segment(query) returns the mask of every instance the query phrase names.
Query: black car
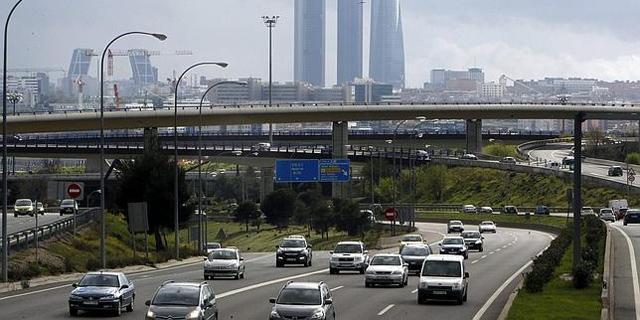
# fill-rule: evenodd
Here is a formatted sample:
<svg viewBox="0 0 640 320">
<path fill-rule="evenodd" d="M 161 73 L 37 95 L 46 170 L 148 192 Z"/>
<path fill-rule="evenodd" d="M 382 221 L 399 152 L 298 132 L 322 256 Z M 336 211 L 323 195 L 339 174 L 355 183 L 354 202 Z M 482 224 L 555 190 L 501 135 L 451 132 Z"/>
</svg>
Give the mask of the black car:
<svg viewBox="0 0 640 320">
<path fill-rule="evenodd" d="M 440 254 L 445 254 L 462 255 L 466 260 L 468 257 L 468 252 L 467 247 L 463 238 L 461 237 L 446 237 L 440 244 Z"/>
<path fill-rule="evenodd" d="M 518 214 L 518 210 L 517 207 L 513 206 L 505 206 L 503 212 L 503 214 L 513 214 L 517 215 Z"/>
<path fill-rule="evenodd" d="M 426 245 L 420 245 L 410 244 L 402 247 L 400 254 L 404 262 L 408 264 L 409 273 L 414 272 L 420 272 L 423 263 L 427 256 L 432 253 L 430 247 Z"/>
<path fill-rule="evenodd" d="M 550 211 L 548 207 L 543 205 L 540 205 L 536 207 L 534 214 L 537 215 L 549 215 L 550 213 Z"/>
<path fill-rule="evenodd" d="M 71 316 L 77 316 L 79 311 L 93 311 L 102 312 L 107 311 L 119 316 L 124 308 L 129 312 L 133 311 L 135 296 L 135 288 L 133 283 L 129 281 L 123 273 L 117 272 L 89 272 L 77 283 L 73 284 L 74 289 L 71 293 L 69 299 L 69 312 Z"/>
<path fill-rule="evenodd" d="M 194 283 L 192 282 L 182 282 L 166 281 L 156 291 L 152 299 L 144 303 L 149 306 L 145 320 L 166 319 L 218 320 L 218 310 L 214 291 L 207 282 Z"/>
<path fill-rule="evenodd" d="M 479 252 L 483 252 L 483 242 L 484 238 L 480 233 L 479 231 L 466 231 L 461 234 L 463 238 L 466 246 L 467 246 L 468 250 L 478 250 Z"/>
<path fill-rule="evenodd" d="M 623 220 L 623 225 L 625 225 L 625 226 L 629 223 L 640 223 L 640 209 L 628 209 L 625 214 Z"/>
<path fill-rule="evenodd" d="M 608 170 L 608 176 L 623 176 L 623 169 L 619 166 L 610 166 Z"/>
<path fill-rule="evenodd" d="M 328 320 L 335 320 L 336 318 L 331 292 L 327 285 L 323 282 L 316 283 L 314 282 L 296 282 L 290 281 L 281 289 L 277 298 L 270 298 L 269 302 L 274 304 L 269 316 L 269 320 L 299 319 Z"/>
<path fill-rule="evenodd" d="M 312 246 L 305 241 L 304 237 L 294 236 L 283 239 L 280 245 L 276 246 L 276 267 L 282 267 L 288 264 L 301 264 L 307 267 L 312 265 Z"/>
</svg>

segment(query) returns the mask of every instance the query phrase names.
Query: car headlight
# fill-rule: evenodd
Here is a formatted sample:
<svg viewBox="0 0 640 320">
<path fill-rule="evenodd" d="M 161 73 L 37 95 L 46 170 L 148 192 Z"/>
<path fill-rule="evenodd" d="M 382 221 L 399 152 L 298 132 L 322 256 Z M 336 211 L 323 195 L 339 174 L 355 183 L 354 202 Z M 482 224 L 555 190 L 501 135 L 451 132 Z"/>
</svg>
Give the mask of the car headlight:
<svg viewBox="0 0 640 320">
<path fill-rule="evenodd" d="M 478 240 L 474 243 L 476 244 L 480 244 L 483 242 L 480 240 Z"/>
<path fill-rule="evenodd" d="M 459 290 L 461 286 L 461 284 L 459 283 L 454 283 L 452 286 L 453 289 L 455 290 Z"/>
<path fill-rule="evenodd" d="M 280 316 L 278 312 L 276 311 L 278 310 L 273 309 L 270 314 L 270 317 L 280 318 Z"/>
<path fill-rule="evenodd" d="M 70 297 L 70 299 L 79 300 L 80 300 L 83 298 L 79 296 L 74 294 L 71 294 Z"/>
<path fill-rule="evenodd" d="M 419 284 L 419 288 L 425 289 L 428 288 L 428 283 L 426 282 L 420 282 Z"/>
<path fill-rule="evenodd" d="M 395 270 L 391 273 L 395 275 L 401 274 L 404 272 L 400 270 Z"/>
<path fill-rule="evenodd" d="M 113 295 L 106 295 L 108 296 L 104 296 L 99 299 L 101 300 L 111 300 L 115 299 L 115 296 Z"/>
<path fill-rule="evenodd" d="M 375 271 L 367 269 L 366 272 L 366 274 L 371 275 L 375 274 Z"/>
<path fill-rule="evenodd" d="M 188 320 L 193 319 L 198 319 L 200 315 L 200 314 L 199 310 L 193 310 L 186 315 L 186 319 Z"/>
<path fill-rule="evenodd" d="M 146 315 L 146 318 L 149 319 L 155 319 L 155 313 L 153 311 L 149 310 L 148 311 Z"/>
<path fill-rule="evenodd" d="M 324 310 L 322 309 L 317 309 L 311 317 L 310 319 L 324 319 L 325 315 Z"/>
</svg>

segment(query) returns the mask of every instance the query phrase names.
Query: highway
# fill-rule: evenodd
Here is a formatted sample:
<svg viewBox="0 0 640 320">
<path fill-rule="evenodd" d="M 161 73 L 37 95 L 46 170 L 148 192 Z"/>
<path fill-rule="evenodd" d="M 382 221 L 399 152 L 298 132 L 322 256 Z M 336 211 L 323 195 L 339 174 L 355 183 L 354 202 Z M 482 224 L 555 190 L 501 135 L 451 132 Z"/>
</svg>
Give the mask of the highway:
<svg viewBox="0 0 640 320">
<path fill-rule="evenodd" d="M 287 280 L 324 281 L 332 288 L 337 317 L 341 319 L 424 319 L 426 314 L 435 319 L 496 319 L 516 282 L 505 283 L 510 279 L 518 278 L 514 274 L 550 243 L 551 236 L 540 232 L 499 227 L 498 234 L 486 234 L 484 253 L 472 252 L 466 263 L 470 275 L 469 300 L 463 305 L 459 306 L 452 303 L 433 303 L 426 305 L 418 305 L 416 300 L 417 276 L 410 277 L 409 286 L 404 288 L 390 287 L 365 288 L 363 275 L 357 273 L 328 275 L 328 252 L 315 252 L 313 267 L 307 268 L 298 267 L 274 268 L 274 253 L 245 254 L 247 279 L 239 280 L 213 280 L 213 287 L 216 292 L 221 319 L 267 319 L 271 308 L 268 299 L 277 295 L 279 289 Z M 67 283 L 35 288 L 0 295 L 0 307 L 3 319 L 69 319 L 67 299 L 72 286 Z M 158 285 L 167 280 L 188 281 L 203 281 L 201 262 L 168 269 L 135 274 L 129 277 L 135 282 L 137 297 L 133 313 L 123 313 L 122 319 L 142 319 L 146 312 L 144 301 L 150 298 Z M 439 249 L 436 243 L 442 238 L 445 224 L 417 223 L 418 229 L 432 245 L 433 250 Z M 81 314 L 81 318 L 98 316 Z M 388 249 L 393 252 L 398 249 Z"/>
<path fill-rule="evenodd" d="M 31 229 L 35 227 L 35 217 L 26 216 L 22 216 L 14 217 L 12 212 L 8 212 L 7 227 L 8 234 L 10 234 Z M 38 225 L 43 225 L 55 222 L 61 219 L 70 217 L 70 215 L 61 216 L 57 213 L 48 212 L 43 215 L 38 215 Z M 3 218 L 0 215 L 0 224 Z M 0 229 L 0 236 L 2 233 Z"/>
<path fill-rule="evenodd" d="M 615 319 L 640 319 L 640 289 L 638 267 L 640 264 L 640 225 L 630 224 L 627 226 L 623 226 L 622 221 L 618 221 L 609 225 L 612 227 L 613 262 L 611 271 L 613 275 L 612 293 L 610 293 L 613 297 L 613 303 L 612 307 Z"/>
</svg>

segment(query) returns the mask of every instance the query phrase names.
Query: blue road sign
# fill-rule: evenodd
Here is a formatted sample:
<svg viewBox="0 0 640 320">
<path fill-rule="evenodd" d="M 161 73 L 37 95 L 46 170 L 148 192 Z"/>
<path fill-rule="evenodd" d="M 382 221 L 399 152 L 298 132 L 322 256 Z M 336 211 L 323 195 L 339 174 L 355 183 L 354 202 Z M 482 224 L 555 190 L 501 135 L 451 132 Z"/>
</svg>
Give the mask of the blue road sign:
<svg viewBox="0 0 640 320">
<path fill-rule="evenodd" d="M 350 159 L 320 159 L 319 162 L 319 168 L 320 172 L 319 174 L 320 182 L 345 182 L 349 181 L 350 177 Z"/>
<path fill-rule="evenodd" d="M 276 160 L 276 182 L 282 183 L 295 182 L 319 182 L 319 161 L 314 159 L 312 160 Z"/>
</svg>

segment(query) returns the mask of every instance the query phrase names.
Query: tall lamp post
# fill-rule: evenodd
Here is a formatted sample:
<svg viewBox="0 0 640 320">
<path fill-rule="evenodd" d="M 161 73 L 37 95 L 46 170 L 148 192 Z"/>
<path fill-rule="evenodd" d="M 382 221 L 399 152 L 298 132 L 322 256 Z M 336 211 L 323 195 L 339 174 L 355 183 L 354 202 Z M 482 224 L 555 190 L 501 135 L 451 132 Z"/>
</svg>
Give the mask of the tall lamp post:
<svg viewBox="0 0 640 320">
<path fill-rule="evenodd" d="M 124 37 L 132 35 L 141 35 L 153 37 L 161 41 L 166 40 L 167 36 L 163 34 L 138 31 L 133 31 L 121 34 L 112 39 L 105 47 L 102 53 L 100 63 L 100 156 L 99 160 L 100 174 L 100 199 L 101 233 L 100 243 L 101 261 L 102 268 L 106 268 L 106 228 L 105 197 L 106 191 L 105 187 L 104 166 L 104 161 L 105 157 L 104 152 L 104 146 L 105 142 L 104 137 L 104 64 L 105 56 L 108 51 L 110 46 L 116 41 Z"/>
<path fill-rule="evenodd" d="M 417 200 L 416 193 L 416 172 L 415 174 L 416 166 L 415 168 L 417 157 L 417 149 L 414 150 L 416 151 L 410 152 L 409 159 L 411 163 L 412 181 L 411 180 L 412 200 L 412 226 L 415 227 L 415 207 Z M 418 138 L 420 134 L 416 130 L 426 121 L 426 117 L 423 116 L 419 116 L 415 118 L 417 122 L 414 126 L 412 130 L 412 141 L 410 150 L 413 150 L 415 143 L 416 138 Z"/>
<path fill-rule="evenodd" d="M 269 54 L 268 52 L 269 58 L 269 80 L 268 99 L 269 107 L 273 106 L 272 105 L 272 29 L 275 28 L 277 22 L 280 17 L 278 16 L 262 16 L 263 21 L 268 29 L 269 31 Z M 269 143 L 273 146 L 273 124 L 269 123 Z"/>
<path fill-rule="evenodd" d="M 394 208 L 396 205 L 396 192 L 397 194 L 396 188 L 397 190 L 396 183 L 397 176 L 396 161 L 396 150 L 395 145 L 392 145 L 393 161 L 393 202 Z M 391 141 L 387 141 L 388 143 L 395 144 L 396 140 L 397 133 L 401 125 L 402 125 L 408 120 L 401 120 L 396 126 L 396 127 L 393 132 L 393 138 Z"/>
<path fill-rule="evenodd" d="M 174 217 L 175 239 L 175 256 L 176 260 L 180 260 L 179 251 L 179 191 L 178 180 L 179 176 L 178 159 L 178 135 L 177 131 L 178 115 L 178 108 L 177 104 L 178 98 L 178 90 L 180 82 L 186 73 L 192 69 L 204 65 L 216 65 L 222 68 L 226 68 L 228 64 L 224 62 L 201 62 L 192 65 L 185 70 L 184 70 L 175 83 L 174 92 Z"/>
<path fill-rule="evenodd" d="M 5 23 L 3 44 L 4 42 L 3 67 L 3 116 L 2 135 L 3 150 L 2 165 L 2 178 L 3 182 L 2 191 L 3 195 L 2 218 L 2 278 L 3 282 L 8 282 L 8 256 L 7 213 L 8 190 L 7 177 L 7 112 L 7 66 L 8 28 L 11 17 L 17 7 L 23 0 L 18 0 L 10 10 Z"/>
<path fill-rule="evenodd" d="M 198 247 L 199 251 L 203 251 L 202 236 L 202 231 L 203 223 L 204 218 L 202 212 L 202 181 L 201 177 L 202 171 L 202 107 L 205 99 L 209 92 L 218 86 L 228 84 L 243 85 L 247 85 L 247 82 L 231 81 L 221 81 L 212 85 L 206 90 L 202 96 L 199 106 L 199 116 L 198 139 L 198 205 L 198 212 L 199 216 L 198 227 L 199 234 L 198 241 Z"/>
</svg>

